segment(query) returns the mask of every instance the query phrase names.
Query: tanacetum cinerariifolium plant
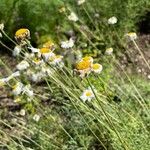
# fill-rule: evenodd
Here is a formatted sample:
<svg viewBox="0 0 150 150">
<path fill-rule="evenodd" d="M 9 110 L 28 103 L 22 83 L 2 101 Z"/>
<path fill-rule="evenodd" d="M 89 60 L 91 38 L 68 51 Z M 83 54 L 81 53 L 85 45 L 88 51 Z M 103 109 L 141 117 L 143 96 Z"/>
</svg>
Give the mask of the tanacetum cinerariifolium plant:
<svg viewBox="0 0 150 150">
<path fill-rule="evenodd" d="M 5 126 L 10 129 L 10 135 L 5 127 L 0 129 L 2 137 L 2 148 L 39 149 L 86 149 L 123 150 L 138 149 L 149 150 L 149 107 L 150 105 L 147 97 L 141 92 L 140 87 L 132 78 L 115 57 L 115 51 L 118 49 L 110 42 L 105 42 L 105 37 L 95 25 L 99 23 L 97 19 L 93 21 L 88 12 L 87 5 L 91 1 L 86 1 L 78 0 L 76 4 L 88 17 L 88 22 L 92 22 L 91 28 L 80 18 L 80 14 L 71 9 L 68 5 L 59 9 L 60 13 L 71 25 L 75 31 L 70 34 L 66 33 L 66 37 L 61 31 L 57 36 L 59 35 L 59 40 L 49 40 L 37 47 L 32 45 L 30 31 L 28 28 L 22 28 L 16 31 L 14 37 L 15 41 L 7 35 L 3 24 L 0 25 L 1 34 L 10 40 L 14 46 L 13 50 L 6 45 L 1 40 L 1 44 L 11 51 L 13 57 L 16 61 L 16 67 L 9 69 L 1 58 L 0 62 L 8 74 L 0 77 L 0 88 L 7 92 L 12 101 L 15 105 L 19 106 L 19 110 L 9 113 L 12 118 L 0 119 L 0 122 Z M 114 35 L 108 41 L 114 38 L 117 42 L 118 37 L 114 29 L 119 26 L 120 18 L 114 14 L 110 14 L 102 21 L 104 24 L 103 30 L 107 29 L 109 36 Z M 133 43 L 149 70 L 149 64 L 141 50 L 137 44 L 137 34 L 133 32 L 125 34 L 124 38 L 128 38 L 127 42 Z M 101 50 L 99 58 L 94 58 L 87 54 L 81 56 L 83 48 Z M 79 41 L 84 41 L 83 46 Z M 97 41 L 100 46 L 95 44 Z M 78 59 L 75 56 L 79 54 Z M 97 17 L 100 15 L 94 15 Z M 81 53 L 77 53 L 79 50 Z"/>
</svg>

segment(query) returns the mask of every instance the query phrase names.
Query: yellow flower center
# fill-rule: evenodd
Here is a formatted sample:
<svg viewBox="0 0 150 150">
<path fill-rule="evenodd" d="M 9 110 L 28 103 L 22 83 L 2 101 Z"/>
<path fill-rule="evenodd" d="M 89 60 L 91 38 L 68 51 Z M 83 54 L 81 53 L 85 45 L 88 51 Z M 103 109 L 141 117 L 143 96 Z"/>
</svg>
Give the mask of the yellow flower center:
<svg viewBox="0 0 150 150">
<path fill-rule="evenodd" d="M 51 52 L 52 51 L 48 48 L 44 47 L 45 48 L 41 48 L 40 51 L 42 54 Z"/>
<path fill-rule="evenodd" d="M 97 63 L 95 65 L 94 63 L 92 67 L 95 71 L 96 70 L 100 69 L 101 65 Z"/>
<path fill-rule="evenodd" d="M 29 32 L 29 30 L 24 28 L 17 30 L 17 32 L 15 34 L 16 37 L 21 36 L 25 34 L 28 34 Z"/>
<path fill-rule="evenodd" d="M 113 51 L 113 48 L 107 48 L 106 51 Z"/>
<path fill-rule="evenodd" d="M 91 91 L 87 91 L 89 92 L 86 92 L 86 96 L 88 97 L 92 96 L 92 95 Z"/>
<path fill-rule="evenodd" d="M 83 60 L 79 62 L 76 64 L 76 69 L 78 70 L 82 70 L 87 69 L 91 67 L 91 62 Z"/>
<path fill-rule="evenodd" d="M 137 36 L 135 32 L 131 32 L 127 34 L 130 38 L 132 38 L 136 39 Z"/>
</svg>

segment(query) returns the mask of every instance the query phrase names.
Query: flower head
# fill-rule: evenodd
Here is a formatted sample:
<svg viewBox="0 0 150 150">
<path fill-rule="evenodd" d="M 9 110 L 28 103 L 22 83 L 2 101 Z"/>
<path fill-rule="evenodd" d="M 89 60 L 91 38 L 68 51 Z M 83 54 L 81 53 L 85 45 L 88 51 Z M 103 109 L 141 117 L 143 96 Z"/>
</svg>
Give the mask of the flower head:
<svg viewBox="0 0 150 150">
<path fill-rule="evenodd" d="M 114 16 L 108 19 L 108 24 L 116 24 L 117 22 L 117 18 Z"/>
<path fill-rule="evenodd" d="M 38 83 L 36 82 L 40 82 L 45 75 L 45 74 L 42 73 L 42 72 L 38 72 L 36 73 L 32 73 L 30 76 L 30 78 L 32 81 Z M 43 69 L 43 68 L 42 67 L 42 69 Z"/>
<path fill-rule="evenodd" d="M 72 48 L 74 45 L 74 41 L 71 37 L 70 39 L 66 41 L 62 41 L 61 43 L 61 47 L 65 49 Z"/>
<path fill-rule="evenodd" d="M 110 55 L 113 53 L 113 48 L 107 48 L 105 52 L 105 54 Z"/>
<path fill-rule="evenodd" d="M 21 109 L 20 111 L 20 115 L 23 116 L 25 116 L 26 112 L 24 109 Z"/>
<path fill-rule="evenodd" d="M 15 38 L 19 41 L 21 41 L 29 38 L 30 36 L 30 31 L 29 30 L 25 28 L 20 28 L 22 29 L 17 30 L 15 34 Z"/>
<path fill-rule="evenodd" d="M 37 122 L 40 120 L 40 116 L 37 114 L 36 113 L 33 117 L 33 120 Z"/>
<path fill-rule="evenodd" d="M 103 68 L 101 64 L 96 63 L 92 65 L 92 71 L 99 74 L 100 72 L 101 74 L 102 68 Z"/>
<path fill-rule="evenodd" d="M 76 64 L 76 69 L 79 70 L 85 70 L 91 68 L 91 62 L 89 61 L 82 60 Z"/>
<path fill-rule="evenodd" d="M 17 82 L 12 88 L 12 91 L 13 95 L 17 96 L 17 95 L 21 94 L 23 88 L 23 84 L 21 82 Z"/>
<path fill-rule="evenodd" d="M 134 32 L 130 32 L 125 35 L 128 39 L 129 40 L 133 41 L 133 40 L 137 39 L 137 34 Z"/>
<path fill-rule="evenodd" d="M 92 64 L 93 62 L 93 58 L 88 56 L 84 57 L 80 60 L 80 61 L 76 63 L 75 67 L 75 71 L 77 71 L 80 75 L 80 77 L 84 77 L 84 76 L 89 74 L 91 71 Z"/>
<path fill-rule="evenodd" d="M 78 0 L 77 3 L 79 5 L 83 4 L 85 1 L 86 0 Z"/>
<path fill-rule="evenodd" d="M 91 88 L 89 87 L 88 89 L 84 90 L 81 96 L 80 95 L 81 101 L 82 99 L 84 103 L 86 101 L 90 101 L 94 98 L 95 98 L 94 94 Z"/>
<path fill-rule="evenodd" d="M 74 22 L 78 21 L 78 19 L 77 15 L 73 12 L 71 12 L 71 13 L 68 17 L 68 18 L 70 21 L 74 21 Z"/>
<path fill-rule="evenodd" d="M 18 45 L 16 46 L 15 47 L 13 52 L 13 56 L 18 56 L 19 55 L 21 51 L 21 47 Z"/>
</svg>

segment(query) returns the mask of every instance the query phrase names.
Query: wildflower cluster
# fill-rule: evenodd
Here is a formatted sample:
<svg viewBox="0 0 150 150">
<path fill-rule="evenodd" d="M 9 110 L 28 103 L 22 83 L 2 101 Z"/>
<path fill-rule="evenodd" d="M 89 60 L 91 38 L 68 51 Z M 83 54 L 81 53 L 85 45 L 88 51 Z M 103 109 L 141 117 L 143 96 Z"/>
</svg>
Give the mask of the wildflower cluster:
<svg viewBox="0 0 150 150">
<path fill-rule="evenodd" d="M 63 67 L 64 63 L 63 62 L 63 56 L 55 54 L 54 52 L 55 48 L 55 44 L 53 42 L 49 41 L 43 44 L 44 45 L 40 48 L 35 48 L 31 45 L 29 40 L 30 36 L 30 31 L 27 29 L 23 28 L 18 30 L 15 34 L 15 38 L 17 42 L 17 44 L 12 52 L 13 56 L 21 58 L 21 61 L 16 65 L 15 69 L 16 71 L 9 76 L 4 78 L 0 79 L 0 86 L 7 87 L 11 89 L 12 96 L 13 94 L 14 96 L 15 102 L 20 102 L 22 98 L 25 101 L 30 101 L 34 98 L 35 92 L 33 89 L 32 84 L 35 83 L 39 82 L 44 81 L 45 78 L 48 77 L 54 73 L 56 68 L 59 68 Z"/>
<path fill-rule="evenodd" d="M 75 69 L 75 72 L 79 73 L 80 77 L 82 77 L 82 78 L 86 76 L 87 75 L 88 75 L 92 72 L 100 74 L 103 68 L 101 64 L 97 63 L 93 63 L 93 58 L 89 56 L 86 56 L 84 57 L 79 61 L 76 63 L 75 67 L 74 71 Z"/>
</svg>

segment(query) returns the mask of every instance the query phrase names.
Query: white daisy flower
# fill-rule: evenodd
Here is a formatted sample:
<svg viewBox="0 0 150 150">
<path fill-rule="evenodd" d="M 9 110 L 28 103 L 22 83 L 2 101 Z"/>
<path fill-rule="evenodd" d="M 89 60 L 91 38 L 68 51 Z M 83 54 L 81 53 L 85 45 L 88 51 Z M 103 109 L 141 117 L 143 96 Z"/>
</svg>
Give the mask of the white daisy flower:
<svg viewBox="0 0 150 150">
<path fill-rule="evenodd" d="M 100 74 L 103 68 L 101 64 L 96 63 L 92 65 L 92 71 L 99 74 L 99 72 Z"/>
<path fill-rule="evenodd" d="M 13 51 L 13 56 L 18 56 L 19 55 L 21 51 L 21 47 L 19 45 L 15 46 L 15 47 Z"/>
<path fill-rule="evenodd" d="M 70 39 L 66 41 L 62 41 L 61 43 L 61 47 L 65 49 L 72 48 L 74 45 L 74 41 L 71 37 Z"/>
<path fill-rule="evenodd" d="M 37 114 L 36 113 L 33 117 L 33 120 L 37 122 L 40 120 L 40 116 Z"/>
<path fill-rule="evenodd" d="M 107 48 L 105 52 L 105 54 L 110 55 L 113 53 L 113 48 Z"/>
<path fill-rule="evenodd" d="M 94 97 L 95 98 L 94 94 L 91 88 L 89 87 L 88 89 L 84 90 L 81 96 L 80 97 L 83 101 L 83 102 L 87 101 L 91 101 Z"/>
<path fill-rule="evenodd" d="M 108 24 L 116 24 L 118 20 L 117 19 L 115 16 L 112 17 L 108 19 Z"/>
<path fill-rule="evenodd" d="M 32 89 L 31 91 L 31 85 L 27 85 L 23 88 L 22 92 L 23 90 L 23 94 L 24 92 L 27 96 L 32 97 L 34 94 Z"/>
<path fill-rule="evenodd" d="M 21 71 L 21 70 L 25 70 L 26 69 L 30 66 L 28 62 L 25 60 L 21 61 L 16 67 L 17 69 Z"/>
<path fill-rule="evenodd" d="M 131 40 L 132 41 L 137 39 L 137 34 L 135 32 L 132 32 L 128 33 L 125 35 L 128 39 L 130 41 Z"/>
<path fill-rule="evenodd" d="M 25 116 L 26 112 L 24 109 L 21 109 L 19 114 L 22 116 Z"/>
<path fill-rule="evenodd" d="M 44 75 L 45 77 L 45 74 L 43 74 L 40 72 L 36 73 L 33 73 L 30 77 L 33 82 L 40 82 L 42 79 Z"/>
<path fill-rule="evenodd" d="M 77 3 L 79 5 L 83 4 L 85 1 L 86 0 L 78 0 Z"/>
<path fill-rule="evenodd" d="M 74 21 L 74 22 L 78 21 L 78 19 L 77 15 L 73 12 L 71 12 L 71 13 L 68 17 L 68 18 L 70 21 Z"/>
<path fill-rule="evenodd" d="M 23 88 L 23 84 L 20 82 L 16 83 L 12 88 L 12 91 L 13 95 L 17 95 L 16 96 L 20 94 L 22 92 Z"/>
</svg>

